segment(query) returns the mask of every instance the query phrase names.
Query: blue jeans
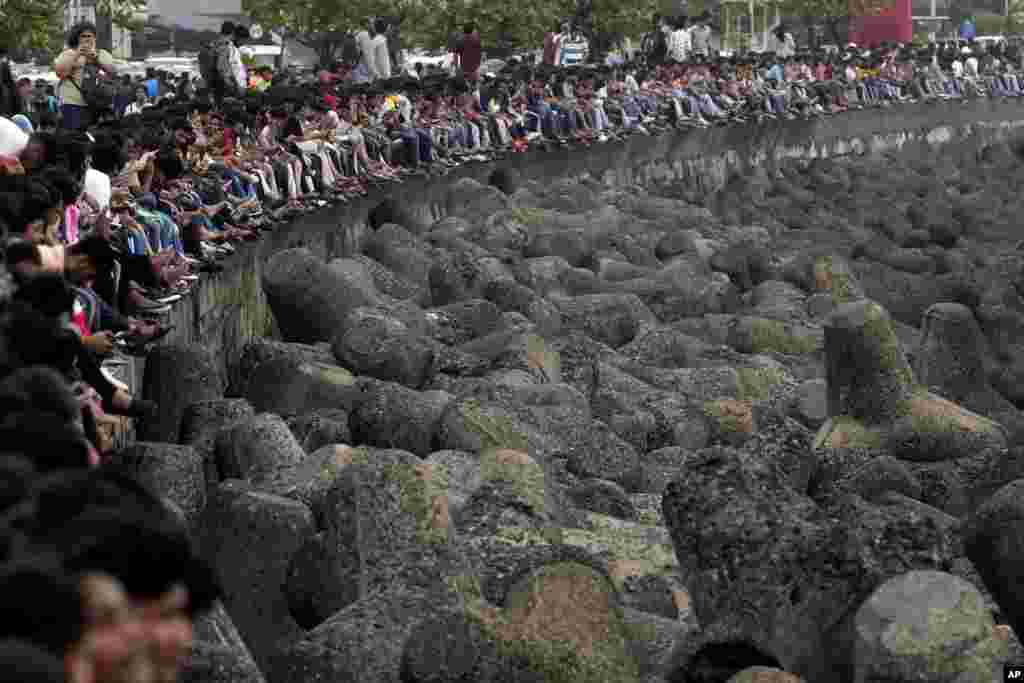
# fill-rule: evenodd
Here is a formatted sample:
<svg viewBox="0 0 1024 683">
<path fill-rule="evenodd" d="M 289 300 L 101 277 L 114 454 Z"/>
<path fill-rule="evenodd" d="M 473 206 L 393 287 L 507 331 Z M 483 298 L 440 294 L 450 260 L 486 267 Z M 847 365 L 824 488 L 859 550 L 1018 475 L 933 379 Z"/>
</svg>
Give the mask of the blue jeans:
<svg viewBox="0 0 1024 683">
<path fill-rule="evenodd" d="M 69 104 L 63 104 L 61 107 L 61 127 L 68 130 L 80 130 L 89 126 L 89 111 L 87 107 Z"/>
</svg>

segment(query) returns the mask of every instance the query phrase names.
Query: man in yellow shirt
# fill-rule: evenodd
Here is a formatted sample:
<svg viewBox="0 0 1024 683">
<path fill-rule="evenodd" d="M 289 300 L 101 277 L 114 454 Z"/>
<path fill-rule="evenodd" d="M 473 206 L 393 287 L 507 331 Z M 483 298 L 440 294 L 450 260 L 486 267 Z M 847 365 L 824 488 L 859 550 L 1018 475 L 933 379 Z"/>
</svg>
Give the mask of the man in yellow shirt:
<svg viewBox="0 0 1024 683">
<path fill-rule="evenodd" d="M 83 71 L 87 65 L 96 65 L 110 76 L 115 73 L 115 63 L 111 54 L 106 50 L 96 49 L 97 31 L 93 23 L 81 23 L 72 28 L 68 36 L 68 49 L 64 50 L 54 62 L 54 69 L 60 80 L 58 95 L 61 102 L 62 126 L 67 129 L 76 130 L 87 128 L 94 114 L 90 111 L 82 92 Z"/>
</svg>

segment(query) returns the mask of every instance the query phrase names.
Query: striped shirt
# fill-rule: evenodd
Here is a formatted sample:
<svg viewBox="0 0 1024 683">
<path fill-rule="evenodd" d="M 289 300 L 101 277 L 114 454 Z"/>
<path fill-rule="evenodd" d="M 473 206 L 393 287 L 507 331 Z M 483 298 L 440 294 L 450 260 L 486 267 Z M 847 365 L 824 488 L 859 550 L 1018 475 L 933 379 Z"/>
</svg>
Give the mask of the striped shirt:
<svg viewBox="0 0 1024 683">
<path fill-rule="evenodd" d="M 561 47 L 560 64 L 564 66 L 570 66 L 584 63 L 586 59 L 588 51 L 588 45 L 586 39 L 580 36 L 574 37 L 568 36 L 563 38 Z"/>
</svg>

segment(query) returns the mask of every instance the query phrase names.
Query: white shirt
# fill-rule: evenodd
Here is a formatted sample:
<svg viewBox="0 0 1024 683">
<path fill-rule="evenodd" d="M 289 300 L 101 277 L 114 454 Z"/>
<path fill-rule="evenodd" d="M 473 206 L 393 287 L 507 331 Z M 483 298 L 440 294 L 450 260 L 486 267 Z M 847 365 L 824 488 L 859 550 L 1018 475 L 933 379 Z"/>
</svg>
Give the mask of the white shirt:
<svg viewBox="0 0 1024 683">
<path fill-rule="evenodd" d="M 386 79 L 391 77 L 391 62 L 388 47 L 387 37 L 383 34 L 379 34 L 372 39 L 371 43 L 373 58 L 373 68 L 371 71 L 375 78 L 379 78 Z"/>
<path fill-rule="evenodd" d="M 84 180 L 84 190 L 97 201 L 101 211 L 109 207 L 111 196 L 111 181 L 108 175 L 90 167 L 86 172 Z"/>
<path fill-rule="evenodd" d="M 0 117 L 0 155 L 18 157 L 28 144 L 29 136 L 9 118 L 4 117 Z"/>
<path fill-rule="evenodd" d="M 978 75 L 978 70 L 979 64 L 977 58 L 973 56 L 967 58 L 965 62 L 965 70 L 967 75 L 973 77 Z"/>
<path fill-rule="evenodd" d="M 952 71 L 955 78 L 962 78 L 964 71 L 964 67 L 962 63 L 961 63 L 959 59 L 953 61 L 952 66 Z"/>
<path fill-rule="evenodd" d="M 373 60 L 373 53 L 371 47 L 372 38 L 368 31 L 363 30 L 356 34 L 355 41 L 361 57 L 361 62 L 369 68 Z"/>
<path fill-rule="evenodd" d="M 691 36 L 689 31 L 685 29 L 679 29 L 669 34 L 668 39 L 668 55 L 670 59 L 679 62 L 684 62 L 687 58 L 691 51 Z"/>
</svg>

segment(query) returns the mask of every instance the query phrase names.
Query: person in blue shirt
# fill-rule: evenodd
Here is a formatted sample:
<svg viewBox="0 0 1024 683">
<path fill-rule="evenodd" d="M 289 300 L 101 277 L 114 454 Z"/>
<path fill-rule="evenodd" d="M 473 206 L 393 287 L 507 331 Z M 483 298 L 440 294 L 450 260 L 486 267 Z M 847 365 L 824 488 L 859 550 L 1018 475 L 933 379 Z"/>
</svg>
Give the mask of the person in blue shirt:
<svg viewBox="0 0 1024 683">
<path fill-rule="evenodd" d="M 964 18 L 959 27 L 959 36 L 960 40 L 969 41 L 976 39 L 976 24 L 973 16 L 969 16 Z"/>
<path fill-rule="evenodd" d="M 159 95 L 159 80 L 154 69 L 148 69 L 144 83 L 147 95 L 151 100 L 156 99 Z"/>
</svg>

